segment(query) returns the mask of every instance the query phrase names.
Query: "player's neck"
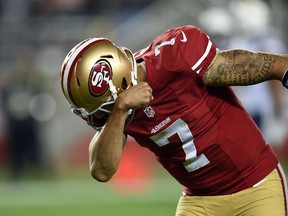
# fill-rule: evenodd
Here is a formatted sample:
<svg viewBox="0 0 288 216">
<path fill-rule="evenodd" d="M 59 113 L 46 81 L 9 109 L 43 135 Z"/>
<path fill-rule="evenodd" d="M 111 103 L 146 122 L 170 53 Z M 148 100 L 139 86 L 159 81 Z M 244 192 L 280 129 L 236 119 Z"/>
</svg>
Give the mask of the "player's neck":
<svg viewBox="0 0 288 216">
<path fill-rule="evenodd" d="M 137 67 L 137 81 L 140 82 L 145 81 L 146 79 L 146 66 L 144 60 L 143 62 L 138 64 Z"/>
</svg>

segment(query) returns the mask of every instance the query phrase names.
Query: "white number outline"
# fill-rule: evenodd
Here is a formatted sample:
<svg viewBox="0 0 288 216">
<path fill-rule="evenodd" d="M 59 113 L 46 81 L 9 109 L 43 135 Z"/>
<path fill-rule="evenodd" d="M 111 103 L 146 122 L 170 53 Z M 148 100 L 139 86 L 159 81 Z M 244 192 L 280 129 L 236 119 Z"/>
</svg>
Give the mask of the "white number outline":
<svg viewBox="0 0 288 216">
<path fill-rule="evenodd" d="M 180 139 L 182 143 L 182 147 L 186 156 L 185 155 L 185 160 L 183 163 L 184 166 L 188 172 L 192 172 L 197 170 L 205 166 L 210 163 L 210 162 L 204 154 L 199 154 L 201 155 L 197 156 L 197 151 L 196 147 L 194 143 L 194 137 L 188 126 L 186 122 L 185 123 L 182 119 L 178 119 L 174 122 L 168 127 L 162 131 L 150 137 L 150 139 L 154 141 L 159 147 L 162 147 L 170 143 L 168 139 L 170 137 L 176 134 L 177 134 Z"/>
<path fill-rule="evenodd" d="M 166 45 L 174 45 L 175 43 L 175 38 L 170 39 L 172 40 L 162 42 L 162 43 L 156 46 L 155 45 L 155 50 L 154 53 L 155 51 L 155 56 L 158 56 L 160 53 L 160 48 Z"/>
</svg>

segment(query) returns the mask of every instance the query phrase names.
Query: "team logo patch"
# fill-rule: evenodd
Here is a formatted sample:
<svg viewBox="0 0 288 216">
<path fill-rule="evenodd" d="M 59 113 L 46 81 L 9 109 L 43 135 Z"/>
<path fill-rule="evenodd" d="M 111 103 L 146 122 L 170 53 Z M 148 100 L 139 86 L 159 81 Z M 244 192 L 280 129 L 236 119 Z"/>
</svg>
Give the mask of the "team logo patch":
<svg viewBox="0 0 288 216">
<path fill-rule="evenodd" d="M 89 76 L 88 84 L 90 92 L 95 96 L 99 96 L 105 93 L 109 87 L 109 80 L 113 79 L 112 78 L 112 70 L 109 63 L 108 62 L 104 60 L 101 60 L 97 62 L 96 63 L 91 70 Z"/>
<path fill-rule="evenodd" d="M 144 114 L 145 112 L 146 116 L 150 118 L 154 117 L 155 113 L 155 112 L 151 106 L 146 107 L 144 110 Z"/>
</svg>

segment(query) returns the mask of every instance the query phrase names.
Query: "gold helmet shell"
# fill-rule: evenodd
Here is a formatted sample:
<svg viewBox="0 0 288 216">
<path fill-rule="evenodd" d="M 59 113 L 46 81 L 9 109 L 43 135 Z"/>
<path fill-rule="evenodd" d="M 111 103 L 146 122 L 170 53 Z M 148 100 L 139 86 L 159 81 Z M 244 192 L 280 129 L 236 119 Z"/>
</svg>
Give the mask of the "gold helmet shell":
<svg viewBox="0 0 288 216">
<path fill-rule="evenodd" d="M 129 49 L 122 47 L 116 45 L 106 38 L 89 38 L 76 45 L 67 55 L 62 65 L 60 78 L 62 90 L 72 109 L 76 109 L 83 116 L 87 116 L 100 110 L 105 112 L 110 112 L 110 109 L 106 110 L 105 106 L 115 102 L 118 94 L 124 91 L 137 83 L 136 61 L 133 55 Z"/>
</svg>

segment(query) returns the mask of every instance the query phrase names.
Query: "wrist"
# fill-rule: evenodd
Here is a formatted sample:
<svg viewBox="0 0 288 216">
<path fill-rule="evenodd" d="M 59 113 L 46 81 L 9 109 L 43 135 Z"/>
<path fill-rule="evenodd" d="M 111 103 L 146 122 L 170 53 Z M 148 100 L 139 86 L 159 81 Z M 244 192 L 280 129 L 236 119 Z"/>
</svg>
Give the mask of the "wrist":
<svg viewBox="0 0 288 216">
<path fill-rule="evenodd" d="M 125 101 L 124 101 L 120 98 L 118 97 L 116 100 L 113 108 L 117 111 L 115 112 L 121 112 L 119 113 L 127 114 L 129 110 L 129 109 L 126 104 Z"/>
<path fill-rule="evenodd" d="M 118 117 L 118 122 L 122 122 L 122 120 L 125 121 L 125 126 L 127 126 L 132 120 L 133 119 L 135 110 L 130 108 L 127 108 L 124 104 L 121 103 L 116 100 L 115 104 L 111 113 L 111 114 L 119 116 Z"/>
</svg>

